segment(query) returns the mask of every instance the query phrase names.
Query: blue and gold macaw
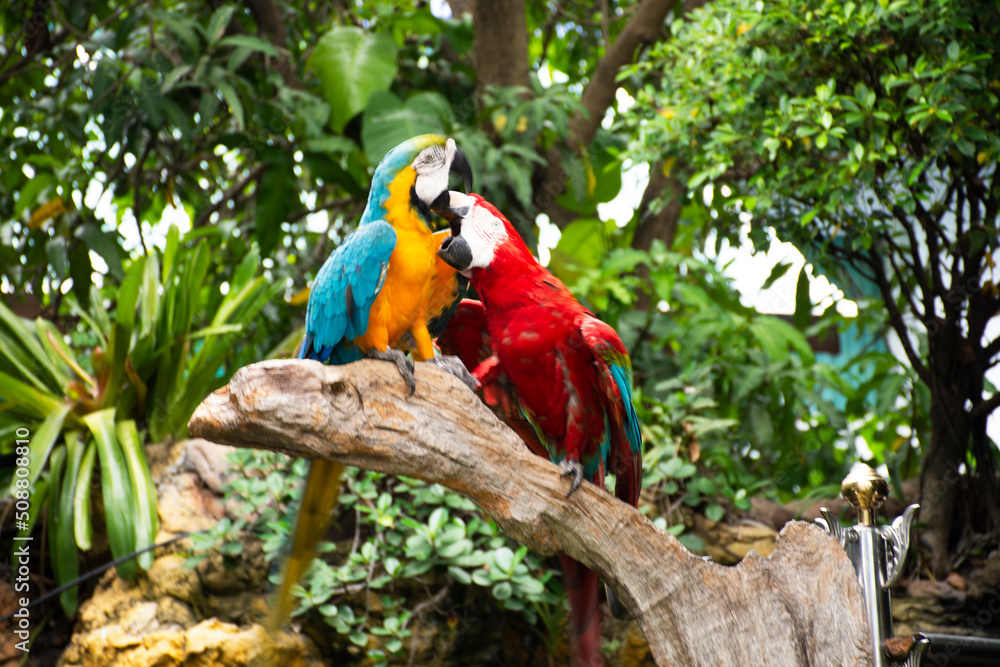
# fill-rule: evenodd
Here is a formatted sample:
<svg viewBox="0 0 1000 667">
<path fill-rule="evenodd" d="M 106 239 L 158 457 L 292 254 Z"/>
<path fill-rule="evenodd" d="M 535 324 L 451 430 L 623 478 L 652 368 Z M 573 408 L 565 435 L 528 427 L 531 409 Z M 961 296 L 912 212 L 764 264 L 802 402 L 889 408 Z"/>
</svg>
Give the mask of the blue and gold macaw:
<svg viewBox="0 0 1000 667">
<path fill-rule="evenodd" d="M 366 357 L 392 361 L 399 369 L 411 392 L 415 389 L 413 362 L 405 357 L 408 350 L 416 361 L 436 361 L 432 339 L 441 332 L 465 291 L 466 280 L 435 255 L 449 231 L 431 232 L 432 207 L 449 198 L 449 176 L 453 171 L 462 177 L 467 190 L 471 188 L 472 174 L 470 165 L 451 138 L 431 134 L 414 137 L 391 150 L 376 168 L 366 208 L 358 226 L 330 256 L 320 270 L 310 292 L 304 337 L 297 357 L 335 365 L 346 364 Z M 343 466 L 333 461 L 312 461 L 303 494 L 292 543 L 271 625 L 278 628 L 292 609 L 291 589 L 301 578 L 315 556 L 314 551 L 338 499 Z M 469 383 L 471 378 L 460 363 L 444 361 L 438 365 Z"/>
</svg>

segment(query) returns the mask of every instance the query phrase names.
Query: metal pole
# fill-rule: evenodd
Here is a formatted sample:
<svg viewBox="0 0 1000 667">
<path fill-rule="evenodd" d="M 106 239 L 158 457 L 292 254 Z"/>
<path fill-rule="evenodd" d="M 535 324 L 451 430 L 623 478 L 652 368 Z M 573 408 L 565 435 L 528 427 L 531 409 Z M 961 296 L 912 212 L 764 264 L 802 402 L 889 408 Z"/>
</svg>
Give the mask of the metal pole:
<svg viewBox="0 0 1000 667">
<path fill-rule="evenodd" d="M 889 526 L 878 528 L 874 515 L 888 494 L 888 483 L 870 467 L 859 464 L 844 481 L 841 488 L 842 496 L 858 511 L 858 525 L 845 528 L 825 508 L 821 510 L 824 518 L 816 521 L 839 540 L 853 564 L 863 591 L 872 640 L 873 667 L 888 667 L 889 662 L 882 649 L 883 641 L 893 636 L 890 602 L 888 588 L 898 579 L 909 545 L 909 530 L 918 506 L 913 504 Z"/>
</svg>

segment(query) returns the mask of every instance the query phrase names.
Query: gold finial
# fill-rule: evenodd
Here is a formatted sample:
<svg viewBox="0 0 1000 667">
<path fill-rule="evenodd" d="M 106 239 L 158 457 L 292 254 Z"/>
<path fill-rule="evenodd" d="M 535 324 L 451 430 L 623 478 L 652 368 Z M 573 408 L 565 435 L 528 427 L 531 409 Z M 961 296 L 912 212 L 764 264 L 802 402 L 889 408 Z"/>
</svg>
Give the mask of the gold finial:
<svg viewBox="0 0 1000 667">
<path fill-rule="evenodd" d="M 885 479 L 878 474 L 870 467 L 864 464 L 858 464 L 844 480 L 841 487 L 842 496 L 857 510 L 859 524 L 865 526 L 875 526 L 875 512 L 882 504 L 888 494 L 888 485 Z"/>
</svg>

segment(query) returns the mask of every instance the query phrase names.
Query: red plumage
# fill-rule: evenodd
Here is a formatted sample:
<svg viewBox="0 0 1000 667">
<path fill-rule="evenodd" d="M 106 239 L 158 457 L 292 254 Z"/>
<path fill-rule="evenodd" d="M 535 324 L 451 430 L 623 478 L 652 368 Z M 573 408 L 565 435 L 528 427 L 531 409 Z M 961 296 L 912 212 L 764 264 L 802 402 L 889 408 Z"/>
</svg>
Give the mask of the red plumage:
<svg viewBox="0 0 1000 667">
<path fill-rule="evenodd" d="M 535 259 L 508 220 L 480 196 L 451 194 L 452 239 L 469 247 L 457 268 L 467 276 L 483 302 L 463 301 L 439 343 L 445 353 L 458 354 L 482 386 L 484 399 L 525 439 L 532 451 L 561 464 L 568 474 L 582 475 L 603 489 L 605 472 L 617 474 L 616 496 L 635 507 L 641 484 L 641 440 L 631 397 L 631 365 L 625 348 L 614 329 L 599 320 L 575 299 L 567 288 Z M 564 574 L 573 612 L 574 664 L 600 664 L 596 575 L 563 555 Z M 441 255 L 447 259 L 447 245 Z"/>
</svg>

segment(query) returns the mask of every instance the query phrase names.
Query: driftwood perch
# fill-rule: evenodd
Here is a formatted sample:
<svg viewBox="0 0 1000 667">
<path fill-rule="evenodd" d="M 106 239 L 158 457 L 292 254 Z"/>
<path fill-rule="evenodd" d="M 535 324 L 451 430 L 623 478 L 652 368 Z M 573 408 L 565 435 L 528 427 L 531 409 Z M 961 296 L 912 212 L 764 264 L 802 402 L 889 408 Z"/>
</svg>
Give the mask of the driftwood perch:
<svg viewBox="0 0 1000 667">
<path fill-rule="evenodd" d="M 333 368 L 314 361 L 267 361 L 241 369 L 227 386 L 207 397 L 189 422 L 192 435 L 230 445 L 268 449 L 299 456 L 333 460 L 381 472 L 409 476 L 444 485 L 468 497 L 494 519 L 509 536 L 542 553 L 565 552 L 599 573 L 613 588 L 639 624 L 659 665 L 779 665 L 871 665 L 869 639 L 860 586 L 850 562 L 837 542 L 817 527 L 797 522 L 787 524 L 772 555 L 764 559 L 752 553 L 737 567 L 723 567 L 690 554 L 674 537 L 658 529 L 635 510 L 587 482 L 567 501 L 567 483 L 557 466 L 538 457 L 458 380 L 426 364 L 417 364 L 417 389 L 410 397 L 394 365 L 371 360 Z"/>
</svg>

